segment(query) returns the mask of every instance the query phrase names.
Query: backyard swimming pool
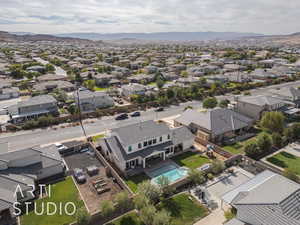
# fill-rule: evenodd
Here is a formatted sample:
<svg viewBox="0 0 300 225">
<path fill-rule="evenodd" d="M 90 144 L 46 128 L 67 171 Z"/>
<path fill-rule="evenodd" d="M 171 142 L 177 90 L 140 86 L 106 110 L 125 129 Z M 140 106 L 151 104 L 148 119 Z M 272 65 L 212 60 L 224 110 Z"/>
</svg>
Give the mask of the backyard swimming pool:
<svg viewBox="0 0 300 225">
<path fill-rule="evenodd" d="M 169 182 L 172 183 L 180 179 L 185 177 L 188 173 L 188 171 L 186 168 L 178 167 L 174 165 L 170 164 L 172 165 L 166 165 L 158 168 L 150 172 L 149 173 L 149 174 L 152 179 L 151 181 L 157 184 L 160 178 L 160 177 L 164 176 L 168 178 Z"/>
</svg>

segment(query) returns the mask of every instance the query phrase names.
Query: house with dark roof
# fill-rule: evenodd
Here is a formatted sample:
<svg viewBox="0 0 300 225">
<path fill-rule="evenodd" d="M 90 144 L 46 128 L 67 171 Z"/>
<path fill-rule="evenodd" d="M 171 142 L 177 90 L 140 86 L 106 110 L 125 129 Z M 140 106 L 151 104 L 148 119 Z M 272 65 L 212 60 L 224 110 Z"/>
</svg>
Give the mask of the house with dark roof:
<svg viewBox="0 0 300 225">
<path fill-rule="evenodd" d="M 176 127 L 180 126 L 184 126 L 189 128 L 197 137 L 205 141 L 222 142 L 228 139 L 241 135 L 245 133 L 252 127 L 253 123 L 253 119 L 250 118 L 234 111 L 226 108 L 218 108 L 204 111 L 198 111 L 190 109 L 187 110 L 179 117 L 174 120 L 174 124 Z"/>
<path fill-rule="evenodd" d="M 146 168 L 152 161 L 161 160 L 165 160 L 173 156 L 189 150 L 193 146 L 194 140 L 194 135 L 185 127 L 170 128 L 164 123 L 160 123 L 153 121 L 147 121 L 112 129 L 108 137 L 100 140 L 98 144 L 100 149 L 107 159 L 114 164 L 125 174 L 142 172 L 144 170 L 138 170 Z"/>
<path fill-rule="evenodd" d="M 266 170 L 253 178 L 222 196 L 222 200 L 233 207 L 237 210 L 237 214 L 236 218 L 226 223 L 225 225 L 300 225 L 300 185 L 276 173 Z"/>
<path fill-rule="evenodd" d="M 36 197 L 29 192 L 40 183 L 47 183 L 47 181 L 56 179 L 64 176 L 65 168 L 61 157 L 56 146 L 52 145 L 47 147 L 35 147 L 14 151 L 10 151 L 7 143 L 0 143 L 0 224 L 16 224 L 16 217 L 13 206 L 17 202 L 24 203 L 32 200 Z"/>
</svg>

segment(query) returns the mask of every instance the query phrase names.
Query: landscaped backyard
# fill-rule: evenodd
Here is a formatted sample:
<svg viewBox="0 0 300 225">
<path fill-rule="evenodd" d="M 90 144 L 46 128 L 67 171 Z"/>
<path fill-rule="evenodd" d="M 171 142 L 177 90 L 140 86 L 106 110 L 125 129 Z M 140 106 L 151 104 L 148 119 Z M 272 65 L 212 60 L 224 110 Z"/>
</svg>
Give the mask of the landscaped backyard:
<svg viewBox="0 0 300 225">
<path fill-rule="evenodd" d="M 175 196 L 169 199 L 167 199 L 162 202 L 158 204 L 157 209 L 160 210 L 164 209 L 170 213 L 171 217 L 171 225 L 191 225 L 202 218 L 208 215 L 208 210 L 203 206 L 197 202 L 194 198 L 187 194 L 183 193 Z M 138 217 L 138 213 L 132 212 L 106 225 L 143 225 L 143 224 Z"/>
<path fill-rule="evenodd" d="M 143 224 L 138 217 L 137 213 L 136 212 L 133 212 L 129 213 L 105 225 L 143 225 Z"/>
<path fill-rule="evenodd" d="M 45 208 L 48 202 L 54 202 L 58 209 L 60 203 L 65 207 L 66 203 L 71 202 L 75 204 L 78 210 L 79 208 L 84 207 L 84 203 L 79 197 L 78 191 L 71 177 L 69 177 L 65 180 L 55 184 L 51 185 L 51 197 L 46 197 L 35 201 L 36 207 L 36 212 L 41 212 L 43 208 L 41 207 L 43 203 Z M 45 209 L 43 215 L 38 215 L 32 211 L 27 215 L 23 215 L 21 218 L 21 225 L 41 225 L 39 224 L 47 225 L 57 225 L 68 224 L 76 220 L 76 214 L 72 216 L 68 215 L 64 212 L 60 215 L 58 210 L 53 216 L 46 215 L 47 213 L 46 209 Z M 51 206 L 51 210 L 53 210 L 53 206 Z M 70 206 L 69 210 L 72 211 L 71 208 Z"/>
<path fill-rule="evenodd" d="M 267 158 L 267 161 L 273 164 L 282 168 L 287 168 L 299 175 L 300 175 L 300 157 L 298 157 L 289 153 L 283 151 L 271 157 Z"/>
<path fill-rule="evenodd" d="M 239 142 L 236 143 L 232 145 L 224 146 L 223 149 L 233 154 L 239 155 L 237 154 L 244 154 L 244 150 L 243 149 L 245 145 L 249 143 L 253 143 L 256 142 L 257 138 L 260 133 L 261 133 L 263 132 L 259 132 L 256 136 L 253 137 L 243 141 Z"/>
<path fill-rule="evenodd" d="M 208 215 L 208 211 L 204 206 L 199 203 L 191 196 L 187 194 L 183 193 L 172 197 L 172 198 L 165 200 L 158 205 L 158 209 L 164 209 L 169 212 L 172 218 L 171 220 L 171 224 L 174 225 L 191 225 L 195 223 L 195 222 Z"/>
<path fill-rule="evenodd" d="M 174 160 L 179 166 L 183 166 L 187 167 L 191 169 L 195 169 L 202 166 L 203 165 L 211 162 L 211 160 L 204 156 L 198 153 L 194 152 L 187 152 L 180 155 L 173 157 L 172 160 Z"/>
<path fill-rule="evenodd" d="M 125 180 L 126 183 L 129 187 L 134 193 L 137 191 L 137 187 L 139 183 L 141 183 L 146 180 L 147 180 L 151 179 L 144 173 L 140 174 L 133 176 L 130 177 Z"/>
</svg>

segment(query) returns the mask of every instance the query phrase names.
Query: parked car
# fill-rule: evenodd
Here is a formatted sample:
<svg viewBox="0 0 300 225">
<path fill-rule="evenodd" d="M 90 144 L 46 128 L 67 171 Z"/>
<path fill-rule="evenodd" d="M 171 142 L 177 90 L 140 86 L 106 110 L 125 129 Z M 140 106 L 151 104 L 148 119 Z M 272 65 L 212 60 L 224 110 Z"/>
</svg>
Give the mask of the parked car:
<svg viewBox="0 0 300 225">
<path fill-rule="evenodd" d="M 74 176 L 77 182 L 80 183 L 85 183 L 86 181 L 86 177 L 83 170 L 78 168 L 76 168 L 72 171 L 74 171 Z"/>
<path fill-rule="evenodd" d="M 138 117 L 142 114 L 141 113 L 137 111 L 137 112 L 132 113 L 131 116 L 132 117 Z"/>
<path fill-rule="evenodd" d="M 60 143 L 55 143 L 55 145 L 60 153 L 67 149 L 67 147 Z"/>
<path fill-rule="evenodd" d="M 155 110 L 157 112 L 161 112 L 165 110 L 163 109 L 165 108 L 162 107 L 158 108 Z"/>
<path fill-rule="evenodd" d="M 128 114 L 124 113 L 125 114 L 122 114 L 116 117 L 115 120 L 121 120 L 128 119 Z"/>
</svg>

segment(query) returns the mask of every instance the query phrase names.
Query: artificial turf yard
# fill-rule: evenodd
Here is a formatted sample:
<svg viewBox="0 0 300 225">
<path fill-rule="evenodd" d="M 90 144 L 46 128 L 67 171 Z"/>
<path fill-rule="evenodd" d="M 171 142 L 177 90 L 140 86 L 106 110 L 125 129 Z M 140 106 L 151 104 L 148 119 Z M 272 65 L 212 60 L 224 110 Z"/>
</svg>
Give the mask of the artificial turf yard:
<svg viewBox="0 0 300 225">
<path fill-rule="evenodd" d="M 139 183 L 141 183 L 146 180 L 147 180 L 151 179 L 144 173 L 140 174 L 133 176 L 130 177 L 125 180 L 126 183 L 129 187 L 134 193 L 137 191 L 137 187 Z"/>
<path fill-rule="evenodd" d="M 187 167 L 191 169 L 195 169 L 205 164 L 210 163 L 210 159 L 209 159 L 206 157 L 201 155 L 201 154 L 193 152 L 186 152 L 184 153 L 179 155 L 172 158 L 172 160 L 176 162 L 179 166 L 182 166 Z"/>
<path fill-rule="evenodd" d="M 41 212 L 42 207 L 42 203 L 46 204 L 48 202 L 53 202 L 58 206 L 60 202 L 64 205 L 68 202 L 72 202 L 76 205 L 77 209 L 84 207 L 83 201 L 79 199 L 79 195 L 76 187 L 71 177 L 69 177 L 65 180 L 55 184 L 51 185 L 51 198 L 47 197 L 39 199 L 35 202 L 37 208 L 36 212 Z M 45 205 L 45 209 L 43 215 L 36 215 L 33 210 L 27 215 L 23 215 L 21 218 L 21 225 L 57 225 L 68 224 L 75 221 L 76 215 L 70 216 L 65 214 L 59 215 L 59 211 L 52 216 L 47 216 L 46 207 Z"/>
<path fill-rule="evenodd" d="M 300 157 L 298 157 L 289 153 L 283 151 L 271 157 L 267 158 L 267 161 L 273 164 L 282 168 L 287 168 L 299 175 L 300 175 Z"/>
<path fill-rule="evenodd" d="M 157 209 L 159 210 L 163 209 L 169 212 L 171 216 L 171 225 L 191 225 L 202 218 L 208 215 L 208 211 L 205 207 L 200 204 L 193 198 L 189 195 L 184 193 L 172 197 L 163 201 L 157 205 Z M 119 218 L 106 225 L 144 225 L 139 219 L 136 212 L 133 212 Z"/>
</svg>

